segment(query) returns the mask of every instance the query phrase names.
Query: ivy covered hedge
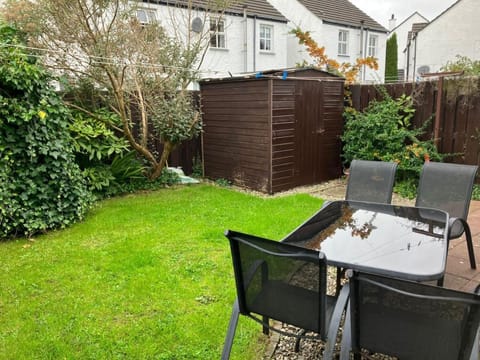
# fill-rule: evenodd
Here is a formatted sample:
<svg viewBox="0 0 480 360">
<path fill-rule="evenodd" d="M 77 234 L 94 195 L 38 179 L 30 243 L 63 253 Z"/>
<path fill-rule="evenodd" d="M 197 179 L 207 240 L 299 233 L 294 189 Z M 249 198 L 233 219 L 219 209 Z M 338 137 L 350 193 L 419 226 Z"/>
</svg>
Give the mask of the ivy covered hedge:
<svg viewBox="0 0 480 360">
<path fill-rule="evenodd" d="M 78 166 L 74 161 L 72 144 L 68 129 L 68 123 L 71 115 L 51 85 L 52 77 L 37 64 L 37 58 L 26 54 L 15 30 L 9 27 L 0 25 L 0 100 L 0 238 L 23 235 L 27 236 L 45 230 L 64 227 L 82 218 L 92 203 L 92 197 L 87 188 Z"/>
</svg>

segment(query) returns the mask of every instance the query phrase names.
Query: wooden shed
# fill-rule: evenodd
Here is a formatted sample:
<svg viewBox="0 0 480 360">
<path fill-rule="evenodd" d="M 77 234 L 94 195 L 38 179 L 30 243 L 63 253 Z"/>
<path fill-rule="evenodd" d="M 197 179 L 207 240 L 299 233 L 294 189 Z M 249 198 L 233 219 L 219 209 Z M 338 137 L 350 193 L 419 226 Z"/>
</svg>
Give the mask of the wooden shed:
<svg viewBox="0 0 480 360">
<path fill-rule="evenodd" d="M 204 128 L 202 141 L 203 147 L 204 175 L 212 179 L 227 179 L 240 186 L 271 194 L 303 185 L 313 184 L 339 177 L 342 172 L 340 157 L 341 147 L 340 135 L 343 131 L 343 91 L 344 79 L 323 71 L 310 68 L 297 69 L 275 70 L 245 76 L 222 79 L 209 79 L 201 82 L 201 106 L 203 114 Z"/>
</svg>

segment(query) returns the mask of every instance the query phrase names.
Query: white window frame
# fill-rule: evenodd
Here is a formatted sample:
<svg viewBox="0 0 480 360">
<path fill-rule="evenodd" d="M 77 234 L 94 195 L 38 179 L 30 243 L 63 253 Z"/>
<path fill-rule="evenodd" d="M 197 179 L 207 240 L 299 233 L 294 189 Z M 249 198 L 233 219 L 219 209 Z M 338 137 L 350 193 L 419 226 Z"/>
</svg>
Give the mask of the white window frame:
<svg viewBox="0 0 480 360">
<path fill-rule="evenodd" d="M 269 52 L 273 52 L 273 32 L 274 28 L 273 25 L 265 24 L 260 24 L 259 29 L 259 49 L 260 51 Z"/>
<path fill-rule="evenodd" d="M 338 33 L 338 55 L 341 56 L 348 56 L 349 54 L 349 32 L 350 31 L 341 29 Z"/>
<path fill-rule="evenodd" d="M 367 55 L 373 57 L 377 57 L 378 50 L 379 36 L 377 35 L 370 35 L 369 38 Z"/>
<path fill-rule="evenodd" d="M 225 24 L 225 20 L 216 18 L 212 18 L 210 21 L 210 47 L 217 49 L 226 49 L 226 41 Z"/>
<path fill-rule="evenodd" d="M 147 25 L 149 24 L 156 23 L 157 22 L 156 11 L 155 9 L 145 8 L 138 8 L 137 11 L 137 18 L 139 22 L 143 25 Z M 143 14 L 143 20 L 141 15 L 139 14 Z"/>
</svg>

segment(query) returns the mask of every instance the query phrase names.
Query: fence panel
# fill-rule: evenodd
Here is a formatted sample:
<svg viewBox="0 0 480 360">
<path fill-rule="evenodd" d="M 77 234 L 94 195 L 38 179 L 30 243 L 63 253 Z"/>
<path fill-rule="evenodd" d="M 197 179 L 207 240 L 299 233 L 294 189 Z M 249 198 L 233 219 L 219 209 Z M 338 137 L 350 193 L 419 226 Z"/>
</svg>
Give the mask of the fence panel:
<svg viewBox="0 0 480 360">
<path fill-rule="evenodd" d="M 404 94 L 412 96 L 416 112 L 411 124 L 417 128 L 425 126 L 425 133 L 422 137 L 422 141 L 434 138 L 435 117 L 438 111 L 440 129 L 438 143 L 439 152 L 452 154 L 448 161 L 465 164 L 476 164 L 480 166 L 480 78 L 460 78 L 444 80 L 442 95 L 438 93 L 438 81 L 427 81 L 418 83 L 390 84 L 380 85 L 392 98 L 397 98 Z M 351 85 L 353 107 L 361 112 L 372 99 L 381 99 L 381 93 L 376 85 Z"/>
</svg>

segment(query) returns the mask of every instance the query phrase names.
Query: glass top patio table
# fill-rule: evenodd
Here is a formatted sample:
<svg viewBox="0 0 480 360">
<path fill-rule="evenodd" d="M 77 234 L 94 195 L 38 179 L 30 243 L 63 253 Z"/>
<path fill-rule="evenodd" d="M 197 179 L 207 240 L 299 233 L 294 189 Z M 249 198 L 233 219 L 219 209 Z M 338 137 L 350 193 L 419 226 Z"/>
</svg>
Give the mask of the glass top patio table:
<svg viewBox="0 0 480 360">
<path fill-rule="evenodd" d="M 332 201 L 320 210 L 281 241 L 294 245 L 322 251 L 326 256 L 328 264 L 344 268 L 359 270 L 416 281 L 436 280 L 444 276 L 448 245 L 447 235 L 448 225 L 448 214 L 442 210 L 362 202 L 348 201 Z"/>
</svg>

